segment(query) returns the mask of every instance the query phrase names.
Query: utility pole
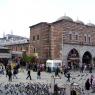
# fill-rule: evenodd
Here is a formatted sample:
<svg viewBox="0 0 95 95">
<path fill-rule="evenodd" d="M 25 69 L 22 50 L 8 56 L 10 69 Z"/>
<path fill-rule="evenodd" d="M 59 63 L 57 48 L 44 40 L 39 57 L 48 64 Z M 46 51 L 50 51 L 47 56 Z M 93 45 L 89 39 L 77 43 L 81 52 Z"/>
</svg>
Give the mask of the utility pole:
<svg viewBox="0 0 95 95">
<path fill-rule="evenodd" d="M 63 65 L 63 36 L 64 36 L 62 31 L 62 67 Z"/>
</svg>

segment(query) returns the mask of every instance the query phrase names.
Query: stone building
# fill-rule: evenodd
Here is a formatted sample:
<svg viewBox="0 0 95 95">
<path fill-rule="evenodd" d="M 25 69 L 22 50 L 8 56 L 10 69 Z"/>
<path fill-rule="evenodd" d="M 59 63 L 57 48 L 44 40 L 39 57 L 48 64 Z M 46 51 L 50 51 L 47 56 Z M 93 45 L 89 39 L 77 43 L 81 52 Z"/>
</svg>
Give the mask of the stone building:
<svg viewBox="0 0 95 95">
<path fill-rule="evenodd" d="M 17 57 L 21 57 L 23 54 L 24 53 L 28 55 L 30 55 L 30 43 L 28 38 L 23 37 L 15 35 L 9 34 L 6 35 L 2 38 L 0 38 L 0 46 L 3 46 L 8 48 L 9 49 L 10 49 L 12 56 Z"/>
<path fill-rule="evenodd" d="M 33 53 L 37 55 L 41 60 L 45 60 L 49 58 L 51 58 L 50 47 L 51 47 L 50 42 L 50 38 L 51 40 L 50 35 L 50 26 L 51 28 L 50 24 L 49 24 L 45 22 L 41 22 L 43 23 L 39 23 L 35 25 L 31 26 L 30 27 L 30 32 L 31 30 L 30 35 L 30 44 L 31 42 L 30 47 L 30 51 L 31 49 L 30 53 L 32 53 L 33 55 Z"/>
<path fill-rule="evenodd" d="M 81 21 L 77 20 L 78 21 L 73 21 L 70 17 L 66 16 L 63 16 L 56 21 L 51 23 L 42 22 L 32 26 L 30 26 L 30 37 L 31 53 L 37 53 L 39 58 L 44 59 L 59 59 L 63 60 L 63 64 L 72 66 L 74 65 L 79 66 L 83 64 L 84 64 L 88 65 L 93 63 L 93 58 L 95 58 L 95 25 L 91 23 L 85 24 Z"/>
</svg>

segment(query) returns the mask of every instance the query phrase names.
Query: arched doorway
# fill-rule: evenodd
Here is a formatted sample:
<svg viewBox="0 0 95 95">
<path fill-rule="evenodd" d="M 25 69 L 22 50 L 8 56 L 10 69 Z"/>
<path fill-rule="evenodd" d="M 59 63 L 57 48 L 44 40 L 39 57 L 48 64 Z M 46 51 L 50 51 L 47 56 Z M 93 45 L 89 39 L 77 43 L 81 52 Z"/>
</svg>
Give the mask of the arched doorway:
<svg viewBox="0 0 95 95">
<path fill-rule="evenodd" d="M 72 49 L 69 53 L 67 58 L 68 66 L 73 69 L 77 69 L 79 66 L 79 54 L 77 50 L 76 49 Z"/>
<path fill-rule="evenodd" d="M 92 62 L 92 56 L 90 52 L 86 51 L 83 56 L 82 59 L 82 63 L 88 67 L 89 67 L 89 66 Z"/>
</svg>

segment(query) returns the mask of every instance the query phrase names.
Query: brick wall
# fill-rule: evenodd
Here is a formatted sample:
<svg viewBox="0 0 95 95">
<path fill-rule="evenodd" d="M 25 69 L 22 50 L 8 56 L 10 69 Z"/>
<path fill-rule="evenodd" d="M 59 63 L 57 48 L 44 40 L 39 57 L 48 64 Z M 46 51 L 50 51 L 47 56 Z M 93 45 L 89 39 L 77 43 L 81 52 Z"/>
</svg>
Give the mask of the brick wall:
<svg viewBox="0 0 95 95">
<path fill-rule="evenodd" d="M 38 53 L 39 58 L 46 59 L 48 59 L 50 56 L 50 37 L 49 39 L 50 35 L 50 25 L 47 23 L 40 23 L 31 27 L 30 28 L 30 41 L 31 49 L 31 53 L 34 53 L 34 47 L 36 49 L 35 53 Z M 39 40 L 37 40 L 37 35 L 39 35 Z M 33 40 L 33 36 L 35 36 L 35 40 Z"/>
<path fill-rule="evenodd" d="M 62 49 L 62 39 L 63 39 L 63 44 L 65 43 L 69 44 L 73 44 L 86 45 L 95 45 L 95 27 L 91 27 L 86 25 L 76 23 L 76 22 L 66 20 L 63 20 L 59 21 L 52 23 L 51 30 L 51 49 L 52 59 L 59 59 L 60 57 L 60 52 Z M 84 38 L 85 34 L 87 37 L 87 41 L 85 41 L 85 36 Z M 78 39 L 76 41 L 76 35 L 78 35 Z M 90 41 L 89 43 L 88 38 L 90 35 Z M 71 40 L 69 36 L 71 34 L 72 36 Z M 63 34 L 63 38 L 62 38 L 62 34 Z"/>
<path fill-rule="evenodd" d="M 63 41 L 63 45 L 66 44 L 71 44 L 86 45 L 95 46 L 95 27 L 89 26 L 82 24 L 71 21 L 70 21 L 63 19 L 64 20 L 57 21 L 50 24 L 45 22 L 39 23 L 30 27 L 30 37 L 31 53 L 35 52 L 33 50 L 35 47 L 36 49 L 37 54 L 38 52 L 39 57 L 47 59 L 49 58 L 52 59 L 59 59 L 60 57 L 60 52 L 62 52 L 62 39 Z M 37 35 L 39 35 L 39 40 L 37 40 L 33 41 L 33 37 L 34 35 L 37 39 Z M 85 42 L 85 36 L 87 37 Z M 71 40 L 70 37 L 70 33 L 71 35 Z M 89 36 L 90 38 L 90 43 L 89 40 Z M 77 34 L 77 39 L 76 37 Z"/>
</svg>

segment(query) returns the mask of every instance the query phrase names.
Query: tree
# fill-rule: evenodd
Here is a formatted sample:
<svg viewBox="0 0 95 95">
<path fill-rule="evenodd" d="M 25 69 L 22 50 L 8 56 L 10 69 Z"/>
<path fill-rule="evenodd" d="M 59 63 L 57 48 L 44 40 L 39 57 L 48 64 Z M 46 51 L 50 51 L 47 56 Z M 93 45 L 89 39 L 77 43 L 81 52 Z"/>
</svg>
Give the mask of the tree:
<svg viewBox="0 0 95 95">
<path fill-rule="evenodd" d="M 28 64 L 28 62 L 35 63 L 36 61 L 36 57 L 32 55 L 30 56 L 25 55 L 24 57 L 23 55 L 23 61 L 27 62 Z"/>
</svg>

